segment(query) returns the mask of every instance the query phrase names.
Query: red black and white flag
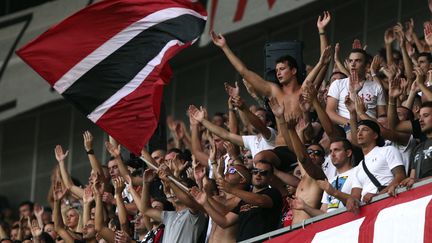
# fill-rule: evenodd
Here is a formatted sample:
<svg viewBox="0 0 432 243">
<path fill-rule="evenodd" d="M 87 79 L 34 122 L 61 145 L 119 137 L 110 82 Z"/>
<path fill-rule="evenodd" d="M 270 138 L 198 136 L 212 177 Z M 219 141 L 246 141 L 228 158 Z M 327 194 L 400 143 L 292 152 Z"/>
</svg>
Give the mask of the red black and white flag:
<svg viewBox="0 0 432 243">
<path fill-rule="evenodd" d="M 181 50 L 193 44 L 203 31 L 207 17 L 205 8 L 198 1 L 184 0 L 105 0 L 92 5 L 76 13 L 50 29 L 17 51 L 18 55 L 50 84 L 58 92 L 95 123 L 128 149 L 137 154 L 150 138 L 157 126 L 163 89 L 172 73 L 167 61 Z"/>
</svg>

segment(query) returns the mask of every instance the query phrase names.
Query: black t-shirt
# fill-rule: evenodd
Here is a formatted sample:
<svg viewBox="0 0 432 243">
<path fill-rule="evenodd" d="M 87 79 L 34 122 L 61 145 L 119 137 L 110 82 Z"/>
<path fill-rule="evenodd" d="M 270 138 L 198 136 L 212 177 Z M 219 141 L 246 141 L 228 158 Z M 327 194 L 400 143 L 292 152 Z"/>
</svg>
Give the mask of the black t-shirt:
<svg viewBox="0 0 432 243">
<path fill-rule="evenodd" d="M 264 190 L 257 193 L 262 194 L 268 195 L 272 199 L 273 203 L 273 207 L 269 208 L 265 208 L 249 204 L 243 201 L 240 201 L 237 207 L 233 209 L 233 213 L 239 214 L 237 236 L 236 240 L 241 241 L 278 229 L 280 225 L 281 212 L 282 204 L 282 198 L 280 192 L 276 189 L 272 188 L 268 188 Z"/>
<path fill-rule="evenodd" d="M 430 176 L 432 176 L 432 139 L 428 139 L 426 140 L 415 147 L 410 156 L 410 160 L 412 163 L 412 165 L 410 165 L 410 169 L 416 169 L 416 172 L 418 176 L 418 178 L 424 178 Z M 417 171 L 418 165 L 419 162 L 420 164 L 420 169 L 421 170 Z"/>
</svg>

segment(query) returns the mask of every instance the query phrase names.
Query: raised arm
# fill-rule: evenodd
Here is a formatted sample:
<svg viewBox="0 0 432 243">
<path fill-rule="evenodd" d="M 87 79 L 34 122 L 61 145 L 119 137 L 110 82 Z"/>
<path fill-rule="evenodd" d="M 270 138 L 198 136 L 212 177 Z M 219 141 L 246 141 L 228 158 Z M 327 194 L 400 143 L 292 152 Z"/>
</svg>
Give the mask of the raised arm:
<svg viewBox="0 0 432 243">
<path fill-rule="evenodd" d="M 192 153 L 195 157 L 196 159 L 202 163 L 207 165 L 209 157 L 208 154 L 203 151 L 201 144 L 201 138 L 200 136 L 201 134 L 199 130 L 199 123 L 192 115 L 196 108 L 195 106 L 191 105 L 188 109 L 188 114 L 190 123 L 191 133 L 191 143 Z"/>
<path fill-rule="evenodd" d="M 244 101 L 240 96 L 237 96 L 232 98 L 233 105 L 238 108 L 240 112 L 244 114 L 245 118 L 249 121 L 252 126 L 267 139 L 270 139 L 271 135 L 271 132 L 269 128 L 264 124 L 260 118 L 251 112 L 247 106 Z"/>
<path fill-rule="evenodd" d="M 294 150 L 298 160 L 302 165 L 305 170 L 309 175 L 311 177 L 316 180 L 325 180 L 326 176 L 320 167 L 312 163 L 306 152 L 305 146 L 301 142 L 295 129 L 298 119 L 294 114 L 287 114 L 286 119 L 288 131 Z"/>
<path fill-rule="evenodd" d="M 122 194 L 123 191 L 125 187 L 125 182 L 123 178 L 122 177 L 118 177 L 113 180 L 113 182 L 115 191 L 115 195 L 116 203 L 118 211 L 118 216 L 120 224 L 121 229 L 129 234 L 131 233 L 130 230 L 127 217 L 127 213 L 125 205 L 123 201 Z"/>
<path fill-rule="evenodd" d="M 422 92 L 422 94 L 426 99 L 428 101 L 432 101 L 432 91 L 425 85 L 425 81 L 426 75 L 420 67 L 416 67 L 414 70 L 414 72 L 416 76 L 416 78 L 414 82 L 416 82 Z"/>
<path fill-rule="evenodd" d="M 158 222 L 162 222 L 162 211 L 158 209 L 150 207 L 150 185 L 153 180 L 155 176 L 155 172 L 152 170 L 146 170 L 144 173 L 144 179 L 141 198 L 141 201 L 139 205 L 139 208 L 142 214 L 146 217 L 152 218 L 156 221 Z M 146 227 L 150 227 L 151 228 L 152 227 L 146 224 Z"/>
<path fill-rule="evenodd" d="M 334 59 L 336 66 L 340 72 L 344 73 L 347 76 L 351 75 L 350 74 L 347 68 L 345 67 L 343 62 L 341 61 L 339 53 L 340 53 L 340 44 L 338 43 L 337 42 L 335 46 Z"/>
<path fill-rule="evenodd" d="M 197 187 L 193 187 L 191 190 L 191 194 L 194 198 L 197 203 L 201 204 L 204 209 L 216 224 L 225 229 L 226 228 L 231 226 L 237 223 L 238 217 L 238 215 L 231 212 L 228 212 L 228 213 L 224 215 L 219 211 L 218 211 L 210 204 L 208 200 L 208 196 L 204 191 L 200 191 Z"/>
<path fill-rule="evenodd" d="M 320 14 L 320 16 L 318 16 L 317 22 L 317 26 L 320 39 L 320 53 L 323 53 L 325 49 L 328 45 L 328 42 L 325 29 L 331 20 L 331 16 L 330 12 L 324 10 L 322 18 Z"/>
<path fill-rule="evenodd" d="M 179 200 L 186 206 L 190 209 L 192 213 L 196 213 L 201 210 L 202 211 L 204 211 L 201 205 L 200 205 L 187 193 L 180 188 L 177 184 L 172 182 L 168 177 L 168 176 L 172 175 L 171 171 L 169 169 L 166 165 L 162 165 L 159 167 L 158 174 L 160 179 L 162 180 L 171 187 L 171 189 Z"/>
<path fill-rule="evenodd" d="M 66 196 L 67 190 L 62 184 L 59 180 L 54 186 L 54 205 L 53 214 L 54 228 L 58 235 L 61 236 L 65 243 L 72 243 L 74 242 L 74 238 L 67 231 L 63 222 L 63 220 L 61 212 L 61 203 L 62 199 Z"/>
<path fill-rule="evenodd" d="M 97 174 L 96 178 L 93 184 L 93 191 L 95 198 L 95 205 L 96 203 L 95 212 L 95 229 L 102 238 L 109 243 L 114 243 L 115 241 L 115 233 L 108 228 L 104 223 L 103 205 L 102 198 L 103 191 L 104 186 L 101 179 L 101 175 Z"/>
<path fill-rule="evenodd" d="M 239 135 L 228 132 L 227 130 L 216 125 L 215 125 L 209 121 L 204 118 L 204 111 L 202 107 L 201 107 L 199 111 L 196 107 L 192 107 L 191 111 L 190 111 L 194 119 L 198 121 L 199 122 L 211 132 L 224 139 L 224 140 L 228 140 L 235 144 L 240 146 L 244 146 L 242 138 Z M 199 161 L 202 162 L 204 161 Z"/>
<path fill-rule="evenodd" d="M 83 222 L 88 222 L 88 221 L 91 217 L 91 204 L 94 200 L 93 190 L 92 189 L 90 185 L 89 185 L 84 188 L 83 201 Z"/>
<path fill-rule="evenodd" d="M 393 28 L 390 28 L 386 30 L 384 34 L 384 44 L 385 42 L 386 55 L 387 65 L 392 65 L 393 63 L 394 65 L 392 44 L 395 39 Z"/>
<path fill-rule="evenodd" d="M 64 154 L 63 149 L 59 144 L 55 148 L 55 154 L 57 161 L 58 161 L 61 175 L 61 177 L 66 188 L 68 190 L 76 197 L 78 198 L 82 198 L 83 194 L 83 189 L 75 185 L 74 184 L 66 168 L 65 161 L 66 156 L 67 158 L 68 152 L 67 150 Z"/>
<path fill-rule="evenodd" d="M 249 70 L 246 66 L 232 51 L 227 44 L 226 40 L 221 34 L 217 35 L 212 30 L 211 37 L 215 45 L 221 48 L 224 53 L 233 66 L 242 77 L 248 81 L 259 94 L 269 97 L 274 94 L 275 90 L 279 89 L 275 84 L 268 82 L 262 78 L 254 72 Z"/>
<path fill-rule="evenodd" d="M 94 139 L 92 135 L 89 131 L 85 131 L 83 134 L 84 147 L 88 156 L 88 158 L 90 162 L 91 167 L 93 171 L 99 173 L 100 175 L 104 175 L 101 164 L 96 157 L 93 148 L 93 139 Z M 107 178 L 104 177 L 102 178 L 105 184 L 107 182 Z"/>
<path fill-rule="evenodd" d="M 403 28 L 401 23 L 398 23 L 393 29 L 394 33 L 396 36 L 398 40 L 400 48 L 400 53 L 401 51 L 404 66 L 405 76 L 410 82 L 414 79 L 413 74 L 413 65 L 408 54 L 406 47 L 406 39 L 404 31 L 403 33 Z"/>
</svg>

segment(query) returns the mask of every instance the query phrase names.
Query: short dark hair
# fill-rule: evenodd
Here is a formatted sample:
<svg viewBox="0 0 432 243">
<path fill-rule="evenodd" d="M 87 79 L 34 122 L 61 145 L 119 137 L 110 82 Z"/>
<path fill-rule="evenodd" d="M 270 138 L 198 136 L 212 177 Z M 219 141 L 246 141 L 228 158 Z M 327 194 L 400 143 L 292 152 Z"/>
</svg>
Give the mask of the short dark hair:
<svg viewBox="0 0 432 243">
<path fill-rule="evenodd" d="M 273 164 L 267 160 L 263 159 L 259 160 L 255 163 L 261 163 L 269 165 L 271 169 L 271 173 L 275 172 L 274 171 L 273 166 Z"/>
<path fill-rule="evenodd" d="M 330 144 L 338 142 L 342 142 L 343 146 L 344 149 L 347 150 L 353 150 L 353 148 L 352 144 L 348 139 L 341 137 L 335 137 L 330 140 Z"/>
<path fill-rule="evenodd" d="M 432 57 L 431 53 L 423 52 L 421 53 L 419 53 L 418 58 L 423 56 L 426 57 L 429 63 L 432 63 Z"/>
<path fill-rule="evenodd" d="M 24 206 L 28 205 L 30 209 L 30 211 L 33 211 L 34 205 L 35 204 L 31 201 L 24 201 L 19 204 L 19 208 L 23 206 Z"/>
<path fill-rule="evenodd" d="M 352 49 L 349 54 L 356 53 L 360 53 L 364 56 L 365 62 L 366 64 L 369 60 L 369 56 L 370 56 L 365 50 L 358 48 L 354 48 L 356 49 Z"/>
<path fill-rule="evenodd" d="M 432 101 L 429 101 L 422 103 L 421 108 L 426 108 L 424 107 L 431 108 L 432 108 Z"/>
<path fill-rule="evenodd" d="M 314 145 L 314 146 L 318 146 L 321 150 L 323 152 L 323 156 L 325 154 L 325 150 L 323 146 L 320 144 L 316 142 L 308 144 L 307 143 L 306 148 L 307 148 Z"/>
<path fill-rule="evenodd" d="M 278 63 L 282 63 L 287 62 L 288 66 L 291 68 L 296 68 L 298 71 L 298 66 L 297 62 L 295 58 L 289 55 L 285 55 L 283 56 L 282 56 L 276 59 L 276 64 Z"/>
</svg>

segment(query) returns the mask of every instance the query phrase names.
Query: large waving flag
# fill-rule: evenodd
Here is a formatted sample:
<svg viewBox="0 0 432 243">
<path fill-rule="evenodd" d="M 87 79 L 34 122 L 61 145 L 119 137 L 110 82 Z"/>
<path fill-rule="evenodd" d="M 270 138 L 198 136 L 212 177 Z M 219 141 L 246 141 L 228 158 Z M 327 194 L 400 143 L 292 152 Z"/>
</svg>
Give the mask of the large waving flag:
<svg viewBox="0 0 432 243">
<path fill-rule="evenodd" d="M 184 0 L 105 0 L 92 5 L 76 13 L 50 29 L 19 50 L 17 54 L 50 84 L 58 92 L 91 120 L 131 151 L 137 154 L 151 137 L 158 123 L 163 87 L 168 81 L 172 73 L 167 61 L 181 50 L 193 44 L 203 31 L 207 17 L 205 8 L 198 1 Z"/>
</svg>

